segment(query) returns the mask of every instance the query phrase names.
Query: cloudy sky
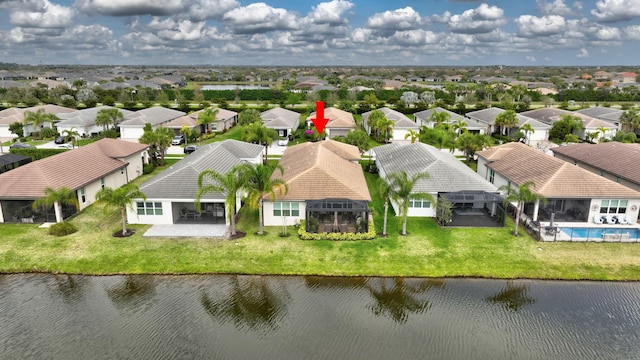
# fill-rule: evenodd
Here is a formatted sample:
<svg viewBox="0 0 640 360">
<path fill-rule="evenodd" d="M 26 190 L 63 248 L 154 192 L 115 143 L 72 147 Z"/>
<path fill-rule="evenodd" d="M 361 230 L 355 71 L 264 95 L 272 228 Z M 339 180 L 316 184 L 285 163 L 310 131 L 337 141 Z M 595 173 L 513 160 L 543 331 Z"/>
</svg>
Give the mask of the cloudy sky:
<svg viewBox="0 0 640 360">
<path fill-rule="evenodd" d="M 30 64 L 165 64 L 184 65 L 197 64 L 238 65 L 604 65 L 638 65 L 640 56 L 640 0 L 497 0 L 491 1 L 455 0 L 334 0 L 325 2 L 304 0 L 269 0 L 262 2 L 239 0 L 0 0 L 0 61 Z"/>
</svg>

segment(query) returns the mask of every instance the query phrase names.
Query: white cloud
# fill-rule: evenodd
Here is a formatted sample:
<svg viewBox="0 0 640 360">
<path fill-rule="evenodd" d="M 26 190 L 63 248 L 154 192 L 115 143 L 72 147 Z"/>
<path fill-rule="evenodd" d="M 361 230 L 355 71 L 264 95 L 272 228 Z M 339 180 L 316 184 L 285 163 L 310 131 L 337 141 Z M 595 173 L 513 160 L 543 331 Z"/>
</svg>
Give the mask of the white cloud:
<svg viewBox="0 0 640 360">
<path fill-rule="evenodd" d="M 357 28 L 351 34 L 351 40 L 357 43 L 363 43 L 368 41 L 371 37 L 373 32 L 371 29 Z"/>
<path fill-rule="evenodd" d="M 568 6 L 564 2 L 564 0 L 555 0 L 552 2 L 548 2 L 545 0 L 536 0 L 538 10 L 544 15 L 556 15 L 569 16 L 573 15 L 573 10 Z"/>
<path fill-rule="evenodd" d="M 640 25 L 634 25 L 624 28 L 624 32 L 627 38 L 629 39 L 636 40 L 640 40 Z"/>
<path fill-rule="evenodd" d="M 451 16 L 448 23 L 449 27 L 453 32 L 470 34 L 491 32 L 495 29 L 500 27 L 506 23 L 506 19 L 504 17 L 504 11 L 500 8 L 483 3 L 475 9 L 470 9 L 465 11 L 461 14 Z"/>
<path fill-rule="evenodd" d="M 529 62 L 533 63 L 537 62 L 537 60 L 535 56 L 529 55 L 530 56 L 526 56 L 525 59 Z"/>
<path fill-rule="evenodd" d="M 183 20 L 178 22 L 174 28 L 162 30 L 157 33 L 158 37 L 162 39 L 174 41 L 191 41 L 198 40 L 204 37 L 205 33 L 203 30 L 205 22 L 192 22 L 189 20 Z"/>
<path fill-rule="evenodd" d="M 198 21 L 208 19 L 220 19 L 227 12 L 239 6 L 239 2 L 236 0 L 197 0 L 190 4 L 186 5 L 190 19 Z"/>
<path fill-rule="evenodd" d="M 413 8 L 409 7 L 404 8 L 375 14 L 369 18 L 366 24 L 367 28 L 375 29 L 385 31 L 405 30 L 418 28 L 421 24 L 421 16 Z"/>
<path fill-rule="evenodd" d="M 282 8 L 274 8 L 264 3 L 260 2 L 251 4 L 247 6 L 234 9 L 228 12 L 224 15 L 223 20 L 235 33 L 246 34 L 277 30 L 295 29 L 297 19 L 295 15 Z"/>
<path fill-rule="evenodd" d="M 581 58 L 587 58 L 589 57 L 589 53 L 585 48 L 581 48 L 579 52 L 576 56 L 576 57 Z"/>
<path fill-rule="evenodd" d="M 565 29 L 566 25 L 564 17 L 557 15 L 551 15 L 540 17 L 529 15 L 522 15 L 513 21 L 517 24 L 519 35 L 526 37 L 543 36 L 561 33 Z"/>
<path fill-rule="evenodd" d="M 590 13 L 602 22 L 613 22 L 630 20 L 640 16 L 640 0 L 601 0 L 596 3 L 597 10 L 593 8 Z"/>
<path fill-rule="evenodd" d="M 398 31 L 389 39 L 390 43 L 408 46 L 419 46 L 429 44 L 433 44 L 439 42 L 441 36 L 431 31 L 427 31 L 420 29 L 413 30 L 408 30 Z"/>
<path fill-rule="evenodd" d="M 343 0 L 332 0 L 334 1 L 321 3 L 314 7 L 312 12 L 307 16 L 313 23 L 320 24 L 337 24 L 344 23 L 345 19 L 343 17 L 344 13 L 351 9 L 355 5 L 352 2 Z"/>
<path fill-rule="evenodd" d="M 87 14 L 93 14 L 97 13 L 102 15 L 119 16 L 150 15 L 169 15 L 181 12 L 185 8 L 181 0 L 166 0 L 162 1 L 150 0 L 77 0 L 75 5 Z"/>
<path fill-rule="evenodd" d="M 52 3 L 47 0 L 45 0 L 40 9 L 32 11 L 16 11 L 10 14 L 10 23 L 14 25 L 22 27 L 45 28 L 63 28 L 71 25 L 74 14 L 73 9 Z"/>
</svg>

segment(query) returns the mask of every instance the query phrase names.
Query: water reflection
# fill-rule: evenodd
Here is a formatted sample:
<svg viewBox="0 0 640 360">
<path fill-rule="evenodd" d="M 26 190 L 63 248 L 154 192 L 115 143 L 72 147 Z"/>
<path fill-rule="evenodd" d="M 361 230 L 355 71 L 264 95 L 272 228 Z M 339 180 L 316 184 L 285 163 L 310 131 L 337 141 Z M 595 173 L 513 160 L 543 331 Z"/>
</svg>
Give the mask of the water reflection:
<svg viewBox="0 0 640 360">
<path fill-rule="evenodd" d="M 528 295 L 529 285 L 525 283 L 514 284 L 513 280 L 506 280 L 506 286 L 494 295 L 486 298 L 488 302 L 496 304 L 501 304 L 508 310 L 517 312 L 526 305 L 531 305 L 535 303 L 535 299 L 534 299 Z"/>
<path fill-rule="evenodd" d="M 230 277 L 230 286 L 227 294 L 212 294 L 202 291 L 201 298 L 201 304 L 208 313 L 222 324 L 231 321 L 239 329 L 250 329 L 262 337 L 278 329 L 282 320 L 287 315 L 287 304 L 291 297 L 283 284 L 272 277 L 270 282 L 267 277 L 257 276 L 247 276 L 235 275 Z"/>
<path fill-rule="evenodd" d="M 366 288 L 376 303 L 369 307 L 372 312 L 377 316 L 384 316 L 390 318 L 397 323 L 402 324 L 406 322 L 410 314 L 421 314 L 427 312 L 431 307 L 430 301 L 420 296 L 426 294 L 432 287 L 444 287 L 444 281 L 440 279 L 409 280 L 404 278 L 372 278 L 367 283 Z"/>
<path fill-rule="evenodd" d="M 90 278 L 83 276 L 63 274 L 56 274 L 52 276 L 55 283 L 55 289 L 62 297 L 65 302 L 70 303 L 74 303 L 82 300 L 83 296 L 84 289 L 88 284 Z"/>
<path fill-rule="evenodd" d="M 106 288 L 107 294 L 116 308 L 123 310 L 129 309 L 134 311 L 145 310 L 152 305 L 155 297 L 155 293 L 154 276 L 142 275 L 126 275 L 120 284 Z"/>
</svg>

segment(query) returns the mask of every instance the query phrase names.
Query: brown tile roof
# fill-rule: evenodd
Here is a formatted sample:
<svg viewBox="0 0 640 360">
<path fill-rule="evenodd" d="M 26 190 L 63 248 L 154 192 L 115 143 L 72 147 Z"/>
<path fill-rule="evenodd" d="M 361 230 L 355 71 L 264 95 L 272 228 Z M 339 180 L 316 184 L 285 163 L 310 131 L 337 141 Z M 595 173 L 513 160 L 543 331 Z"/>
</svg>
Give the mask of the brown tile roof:
<svg viewBox="0 0 640 360">
<path fill-rule="evenodd" d="M 10 108 L 0 111 L 0 124 L 9 124 L 14 122 L 18 122 L 22 123 L 24 120 L 24 115 L 26 111 L 35 112 L 41 109 L 46 113 L 52 114 L 71 113 L 79 110 L 50 104 L 41 105 L 27 108 Z"/>
<path fill-rule="evenodd" d="M 356 147 L 328 140 L 314 143 L 305 143 L 289 147 L 281 158 L 280 163 L 285 170 L 282 176 L 278 170 L 274 173 L 273 177 L 282 177 L 288 185 L 288 195 L 278 195 L 278 199 L 287 200 L 318 200 L 330 198 L 344 198 L 354 200 L 372 201 L 361 166 L 342 157 L 339 153 L 346 153 L 359 154 Z M 342 145 L 354 148 L 355 152 L 346 150 Z"/>
<path fill-rule="evenodd" d="M 47 186 L 55 189 L 66 187 L 73 189 L 77 189 L 123 167 L 127 164 L 120 159 L 145 150 L 148 145 L 114 139 L 105 138 L 90 144 L 27 164 L 8 172 L 0 174 L 0 199 L 34 199 L 42 197 Z"/>
<path fill-rule="evenodd" d="M 184 125 L 185 126 L 194 127 L 198 125 L 198 118 L 199 114 L 205 110 L 203 109 L 196 111 L 177 118 L 166 123 L 164 126 L 172 128 L 179 128 Z M 239 114 L 238 113 L 227 109 L 217 108 L 216 121 L 225 120 L 233 117 Z"/>
<path fill-rule="evenodd" d="M 341 110 L 334 107 L 330 107 L 325 109 L 324 117 L 330 119 L 326 126 L 328 128 L 355 128 L 356 126 L 355 120 L 352 113 Z M 312 112 L 307 119 L 308 120 L 312 119 L 316 117 L 316 112 Z"/>
<path fill-rule="evenodd" d="M 607 172 L 619 177 L 635 183 L 640 184 L 640 144 L 627 144 L 616 142 L 602 142 L 604 143 L 592 144 L 584 143 L 552 148 L 553 152 Z"/>
<path fill-rule="evenodd" d="M 488 160 L 488 167 L 508 179 L 512 184 L 519 185 L 531 180 L 536 184 L 534 191 L 549 198 L 640 198 L 640 193 L 630 189 L 624 186 L 571 164 L 543 153 L 523 144 L 515 142 L 501 145 L 476 153 L 481 157 Z"/>
</svg>

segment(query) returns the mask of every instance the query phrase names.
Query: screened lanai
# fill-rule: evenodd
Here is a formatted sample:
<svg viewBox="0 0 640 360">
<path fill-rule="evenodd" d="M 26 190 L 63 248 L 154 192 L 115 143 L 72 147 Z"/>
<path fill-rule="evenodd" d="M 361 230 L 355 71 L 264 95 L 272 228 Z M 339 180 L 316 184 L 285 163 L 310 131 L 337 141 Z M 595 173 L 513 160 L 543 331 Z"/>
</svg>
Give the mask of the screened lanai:
<svg viewBox="0 0 640 360">
<path fill-rule="evenodd" d="M 306 208 L 306 231 L 316 233 L 327 232 L 352 233 L 368 231 L 368 214 L 369 216 L 368 202 L 348 199 L 324 199 L 308 201 Z"/>
</svg>

